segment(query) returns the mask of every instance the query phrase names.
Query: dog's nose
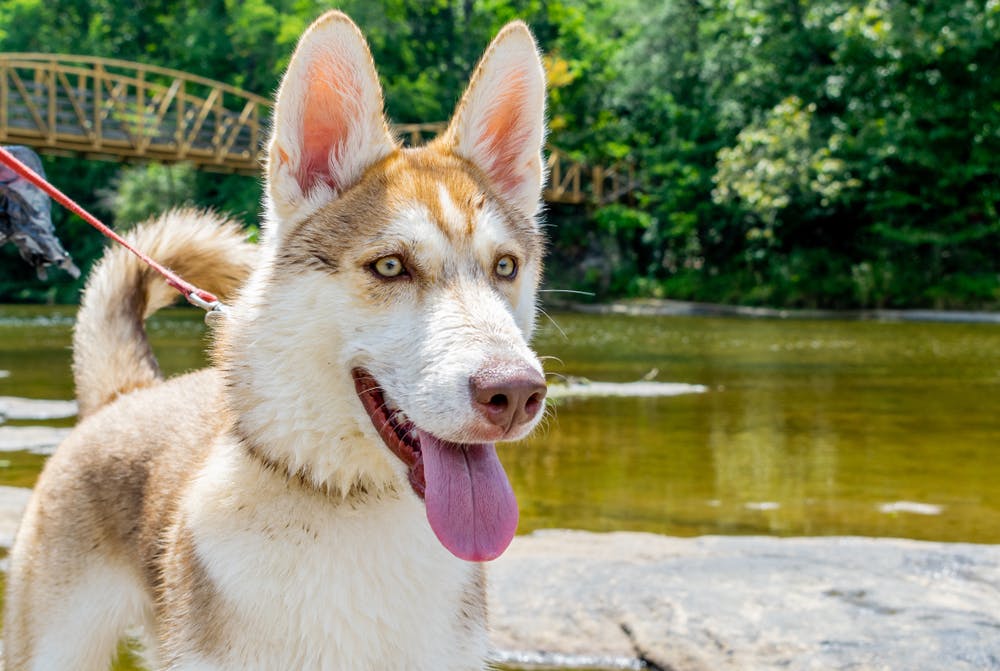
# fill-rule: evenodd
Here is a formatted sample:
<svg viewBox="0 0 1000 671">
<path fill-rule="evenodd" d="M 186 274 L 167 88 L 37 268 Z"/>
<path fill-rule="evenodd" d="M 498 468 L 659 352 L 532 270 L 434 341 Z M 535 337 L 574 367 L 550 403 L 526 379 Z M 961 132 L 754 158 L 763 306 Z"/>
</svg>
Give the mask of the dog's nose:
<svg viewBox="0 0 1000 671">
<path fill-rule="evenodd" d="M 523 425 L 533 419 L 541 410 L 546 393 L 546 385 L 543 376 L 537 371 L 526 364 L 497 364 L 486 365 L 470 378 L 470 385 L 474 404 L 486 419 L 493 424 L 507 431 L 514 427 Z"/>
</svg>

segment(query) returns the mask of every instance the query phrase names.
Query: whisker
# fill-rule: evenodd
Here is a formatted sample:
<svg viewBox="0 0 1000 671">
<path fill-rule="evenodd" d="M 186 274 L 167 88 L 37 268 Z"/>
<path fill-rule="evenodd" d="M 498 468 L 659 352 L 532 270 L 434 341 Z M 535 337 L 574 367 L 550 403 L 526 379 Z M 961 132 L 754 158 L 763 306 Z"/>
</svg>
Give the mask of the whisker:
<svg viewBox="0 0 1000 671">
<path fill-rule="evenodd" d="M 538 357 L 540 361 L 556 361 L 561 365 L 565 365 L 564 361 L 560 358 L 556 356 L 552 355 L 542 355 Z"/>
<path fill-rule="evenodd" d="M 595 297 L 597 293 L 586 291 L 577 290 L 555 289 L 539 289 L 537 293 L 567 293 L 574 294 L 583 295 L 591 297 Z"/>
<path fill-rule="evenodd" d="M 568 376 L 565 375 L 560 373 L 554 372 L 546 372 L 546 377 L 550 377 L 550 376 L 559 378 L 564 381 L 569 380 Z"/>
<path fill-rule="evenodd" d="M 384 391 L 386 390 L 382 387 L 382 383 L 370 376 L 361 379 L 365 382 L 371 381 L 375 383 L 374 386 L 368 387 L 361 391 Z"/>
<path fill-rule="evenodd" d="M 546 435 L 549 435 L 553 429 L 553 426 L 556 419 L 556 413 L 557 411 L 556 406 L 547 403 L 544 409 L 542 417 L 539 423 L 540 430 Z"/>
<path fill-rule="evenodd" d="M 391 425 L 391 419 L 387 417 L 380 427 L 377 427 L 377 431 L 381 436 L 385 429 Z"/>
<path fill-rule="evenodd" d="M 546 317 L 555 327 L 565 340 L 570 340 L 565 332 L 557 323 L 545 310 L 538 306 L 538 311 Z"/>
<path fill-rule="evenodd" d="M 395 417 L 400 413 L 400 409 L 396 408 L 389 408 L 387 402 L 384 402 L 375 408 L 376 412 L 384 410 L 387 410 L 386 419 L 379 431 L 381 431 L 386 426 L 393 422 Z"/>
<path fill-rule="evenodd" d="M 384 403 L 376 408 L 375 407 L 375 412 L 381 412 L 382 410 L 386 410 L 385 417 L 386 424 L 392 421 L 392 416 L 397 413 L 392 412 L 388 412 L 389 407 Z M 385 424 L 383 424 L 381 428 L 385 428 Z"/>
</svg>

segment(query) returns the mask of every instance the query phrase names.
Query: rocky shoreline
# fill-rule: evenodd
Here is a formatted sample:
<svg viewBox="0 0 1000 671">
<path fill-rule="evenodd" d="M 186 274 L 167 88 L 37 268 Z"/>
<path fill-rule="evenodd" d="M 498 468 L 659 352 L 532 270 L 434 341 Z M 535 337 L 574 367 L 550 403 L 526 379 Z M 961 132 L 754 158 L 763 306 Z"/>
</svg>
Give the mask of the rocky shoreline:
<svg viewBox="0 0 1000 671">
<path fill-rule="evenodd" d="M 1000 546 L 844 537 L 806 538 L 740 537 L 675 538 L 635 532 L 599 533 L 553 530 L 517 537 L 509 550 L 489 567 L 489 597 L 495 661 L 518 668 L 577 669 L 642 669 L 679 671 L 752 670 L 823 670 L 978 671 L 1000 669 Z M 0 545 L 8 547 L 31 490 L 0 486 Z"/>
<path fill-rule="evenodd" d="M 591 314 L 618 314 L 638 316 L 678 316 L 733 317 L 769 319 L 829 319 L 955 323 L 979 323 L 1000 324 L 1000 312 L 916 309 L 821 310 L 817 309 L 792 309 L 727 305 L 679 301 L 667 299 L 637 299 L 597 303 L 582 303 L 549 299 L 546 303 L 554 308 Z"/>
</svg>

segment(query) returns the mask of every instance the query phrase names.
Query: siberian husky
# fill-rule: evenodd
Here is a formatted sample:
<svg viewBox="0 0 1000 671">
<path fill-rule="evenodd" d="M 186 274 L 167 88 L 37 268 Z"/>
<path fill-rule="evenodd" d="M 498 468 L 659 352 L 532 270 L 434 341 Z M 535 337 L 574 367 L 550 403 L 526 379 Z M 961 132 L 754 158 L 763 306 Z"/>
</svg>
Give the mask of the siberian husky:
<svg viewBox="0 0 1000 671">
<path fill-rule="evenodd" d="M 154 667 L 179 671 L 207 670 L 404 669 L 435 671 L 481 668 L 487 655 L 483 562 L 501 554 L 515 533 L 518 509 L 493 443 L 524 437 L 540 419 L 545 392 L 541 365 L 526 343 L 533 326 L 543 244 L 536 219 L 543 180 L 544 75 L 534 39 L 520 21 L 507 25 L 488 48 L 446 132 L 424 148 L 402 148 L 386 127 L 380 84 L 364 37 L 345 15 L 332 11 L 315 22 L 301 38 L 278 92 L 266 168 L 266 216 L 259 250 L 243 244 L 236 228 L 202 212 L 176 212 L 136 232 L 137 243 L 197 283 L 222 292 L 241 284 L 226 320 L 216 328 L 212 368 L 162 381 L 142 320 L 175 296 L 123 250 L 109 251 L 89 280 L 74 337 L 74 370 L 81 421 L 45 466 L 11 553 L 4 632 L 7 670 L 106 670 L 124 630 L 140 624 L 150 638 Z"/>
</svg>

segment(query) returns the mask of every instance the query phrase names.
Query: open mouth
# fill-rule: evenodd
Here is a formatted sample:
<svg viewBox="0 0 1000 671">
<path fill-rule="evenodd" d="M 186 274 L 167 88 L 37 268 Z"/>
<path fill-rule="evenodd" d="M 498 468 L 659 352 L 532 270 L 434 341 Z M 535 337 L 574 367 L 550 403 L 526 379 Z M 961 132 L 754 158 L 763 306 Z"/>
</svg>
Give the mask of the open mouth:
<svg viewBox="0 0 1000 671">
<path fill-rule="evenodd" d="M 352 372 L 357 394 L 381 439 L 388 449 L 408 467 L 408 479 L 415 493 L 424 499 L 429 523 L 441 543 L 457 557 L 470 561 L 486 561 L 496 558 L 507 548 L 515 533 L 518 521 L 518 508 L 510 483 L 497 456 L 493 443 L 462 444 L 445 441 L 421 429 L 405 415 L 401 409 L 390 406 L 377 379 L 364 369 L 355 367 Z"/>
<path fill-rule="evenodd" d="M 388 448 L 408 467 L 410 484 L 421 499 L 425 497 L 426 486 L 420 442 L 415 425 L 405 417 L 401 410 L 389 407 L 378 381 L 362 368 L 355 368 L 352 372 L 357 393 L 364 407 L 379 435 Z"/>
</svg>

